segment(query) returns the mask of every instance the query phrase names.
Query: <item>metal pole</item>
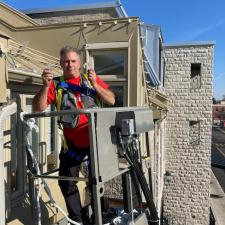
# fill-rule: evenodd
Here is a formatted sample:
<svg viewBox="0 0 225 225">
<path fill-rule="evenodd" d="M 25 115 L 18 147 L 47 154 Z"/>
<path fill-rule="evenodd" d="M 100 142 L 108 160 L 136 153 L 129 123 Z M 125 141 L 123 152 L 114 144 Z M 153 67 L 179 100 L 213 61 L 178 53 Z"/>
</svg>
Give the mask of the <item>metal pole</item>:
<svg viewBox="0 0 225 225">
<path fill-rule="evenodd" d="M 138 111 L 149 109 L 149 107 L 147 106 L 145 107 L 122 107 L 104 108 L 94 108 L 88 109 L 70 110 L 54 111 L 42 112 L 38 113 L 34 113 L 24 114 L 23 117 L 25 119 L 33 118 L 46 117 L 53 117 L 63 115 L 80 114 L 89 114 L 87 115 L 97 112 L 105 112 L 109 111 L 120 112 L 127 111 L 140 110 Z"/>
<path fill-rule="evenodd" d="M 92 180 L 96 179 L 96 183 L 92 183 L 91 187 L 92 189 L 92 196 L 94 208 L 95 222 L 96 225 L 102 225 L 102 219 L 101 206 L 99 188 L 99 178 L 98 169 L 97 146 L 96 140 L 95 123 L 95 117 L 94 113 L 93 113 L 89 115 L 89 136 L 90 146 L 91 166 L 91 172 Z"/>
</svg>

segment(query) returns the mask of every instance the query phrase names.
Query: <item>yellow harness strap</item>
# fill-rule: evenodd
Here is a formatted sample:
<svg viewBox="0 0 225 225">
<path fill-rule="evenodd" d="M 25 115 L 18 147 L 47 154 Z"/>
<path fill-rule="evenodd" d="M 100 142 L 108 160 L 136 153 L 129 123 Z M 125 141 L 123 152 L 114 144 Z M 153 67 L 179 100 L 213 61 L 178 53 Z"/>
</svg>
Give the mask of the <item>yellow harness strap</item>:
<svg viewBox="0 0 225 225">
<path fill-rule="evenodd" d="M 56 89 L 56 104 L 57 111 L 60 111 L 61 110 L 62 96 L 63 89 L 59 87 L 59 88 Z M 63 82 L 64 81 L 63 77 L 60 77 L 60 82 Z M 56 88 L 56 86 L 54 87 Z"/>
<path fill-rule="evenodd" d="M 87 83 L 89 88 L 93 88 L 93 86 L 88 78 L 88 76 L 87 72 L 82 74 L 81 75 L 81 83 L 83 82 L 83 78 Z M 98 107 L 99 105 L 101 108 L 102 104 L 100 98 L 99 99 L 98 95 L 96 95 L 95 100 L 95 101 Z"/>
<path fill-rule="evenodd" d="M 65 137 L 63 135 L 63 153 L 66 153 L 68 151 L 68 147 Z"/>
<path fill-rule="evenodd" d="M 93 87 L 91 83 L 88 78 L 88 74 L 87 73 L 83 73 L 81 76 L 81 84 L 82 82 L 83 77 L 87 82 L 89 87 Z"/>
<path fill-rule="evenodd" d="M 56 83 L 53 84 L 55 84 L 56 98 L 56 108 L 58 112 L 61 110 L 62 98 L 63 89 L 59 87 L 58 88 Z M 61 116 L 59 116 L 57 117 L 58 125 L 59 129 L 63 130 L 62 129 L 62 128 L 59 122 L 61 120 Z M 64 80 L 63 77 L 60 77 L 60 82 L 62 82 Z"/>
</svg>

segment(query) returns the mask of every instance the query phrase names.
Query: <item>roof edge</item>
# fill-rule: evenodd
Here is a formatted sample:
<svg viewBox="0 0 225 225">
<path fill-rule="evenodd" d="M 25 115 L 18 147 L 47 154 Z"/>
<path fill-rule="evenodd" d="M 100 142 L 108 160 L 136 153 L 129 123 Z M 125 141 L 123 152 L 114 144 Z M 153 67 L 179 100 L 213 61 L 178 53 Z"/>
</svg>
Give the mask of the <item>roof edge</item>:
<svg viewBox="0 0 225 225">
<path fill-rule="evenodd" d="M 101 2 L 97 3 L 81 4 L 77 5 L 79 4 L 68 5 L 63 7 L 55 7 L 43 8 L 25 9 L 20 11 L 24 13 L 27 14 L 34 14 L 49 13 L 54 12 L 69 11 L 84 10 L 89 9 L 106 8 L 114 8 L 118 7 L 118 4 L 115 2 Z"/>
<path fill-rule="evenodd" d="M 164 49 L 165 48 L 170 47 L 183 47 L 187 46 L 187 47 L 191 46 L 189 47 L 194 46 L 213 46 L 217 43 L 214 41 L 200 41 L 198 42 L 189 42 L 185 43 L 187 42 L 182 43 L 181 41 L 181 43 L 167 44 L 163 44 Z"/>
<path fill-rule="evenodd" d="M 92 25 L 100 22 L 103 24 L 110 23 L 116 21 L 119 23 L 125 23 L 138 22 L 139 24 L 140 18 L 138 17 L 131 17 L 125 18 L 125 17 L 123 18 L 111 18 L 102 20 L 98 19 L 97 20 L 93 20 L 74 22 L 63 23 L 49 24 L 39 24 L 35 26 L 34 26 L 14 27 L 14 26 L 7 24 L 5 24 L 6 26 L 14 31 L 21 31 L 30 30 L 45 29 L 49 29 L 53 28 L 58 27 L 79 26 L 79 28 L 82 24 L 84 27 L 84 28 L 89 25 Z"/>
<path fill-rule="evenodd" d="M 0 1 L 0 5 L 6 9 L 9 10 L 14 13 L 21 18 L 28 22 L 32 25 L 38 25 L 38 23 L 34 20 L 22 12 L 14 8 L 2 1 Z"/>
</svg>

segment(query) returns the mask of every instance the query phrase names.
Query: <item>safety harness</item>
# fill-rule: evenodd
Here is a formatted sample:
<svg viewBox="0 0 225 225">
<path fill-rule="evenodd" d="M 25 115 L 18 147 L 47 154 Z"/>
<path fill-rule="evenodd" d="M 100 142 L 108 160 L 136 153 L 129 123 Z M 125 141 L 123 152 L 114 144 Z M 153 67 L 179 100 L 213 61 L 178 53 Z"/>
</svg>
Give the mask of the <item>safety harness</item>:
<svg viewBox="0 0 225 225">
<path fill-rule="evenodd" d="M 80 93 L 80 96 L 82 104 L 82 108 L 96 108 L 101 106 L 101 102 L 98 96 L 96 91 L 88 79 L 87 73 L 85 73 L 80 75 L 80 85 L 77 85 L 66 82 L 63 76 L 53 78 L 53 80 L 56 93 L 56 102 L 55 104 L 57 111 L 66 110 L 72 110 L 77 109 L 77 97 L 73 93 L 74 91 Z M 65 128 L 76 128 L 78 124 L 79 120 L 79 114 L 72 114 L 66 115 L 58 116 L 58 125 L 60 129 Z M 66 140 L 64 136 L 63 145 L 63 153 L 66 154 L 71 158 L 78 162 L 82 162 L 82 159 L 74 150 L 69 148 Z"/>
<path fill-rule="evenodd" d="M 80 85 L 71 84 L 65 81 L 64 77 L 63 76 L 57 77 L 53 79 L 54 85 L 56 92 L 56 102 L 55 104 L 57 111 L 66 110 L 73 110 L 78 108 L 77 105 L 77 98 L 73 93 L 74 91 L 80 93 L 80 96 L 82 104 L 82 108 L 93 108 L 101 106 L 101 102 L 95 90 L 92 85 L 88 79 L 88 75 L 85 73 L 86 74 L 81 74 L 80 78 L 81 80 Z M 58 119 L 58 124 L 64 128 L 74 128 L 77 126 L 79 119 L 79 115 L 65 115 L 63 116 L 59 116 Z"/>
</svg>

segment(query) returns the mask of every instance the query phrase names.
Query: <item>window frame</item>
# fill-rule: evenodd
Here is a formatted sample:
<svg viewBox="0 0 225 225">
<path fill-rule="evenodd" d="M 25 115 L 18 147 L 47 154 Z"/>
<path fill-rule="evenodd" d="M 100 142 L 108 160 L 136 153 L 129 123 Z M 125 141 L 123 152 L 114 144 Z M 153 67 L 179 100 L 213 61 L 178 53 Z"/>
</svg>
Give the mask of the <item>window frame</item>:
<svg viewBox="0 0 225 225">
<path fill-rule="evenodd" d="M 127 80 L 128 70 L 128 59 L 127 61 L 128 56 L 128 52 L 126 50 L 120 49 L 119 50 L 115 49 L 103 49 L 99 50 L 100 49 L 96 50 L 90 50 L 89 53 L 89 61 L 88 65 L 92 68 L 94 68 L 94 58 L 93 56 L 94 54 L 99 55 L 103 53 L 113 52 L 114 53 L 118 53 L 124 56 L 124 74 L 120 75 L 112 74 L 102 75 L 98 75 L 101 77 L 105 80 L 120 79 L 118 80 L 123 81 Z"/>
<path fill-rule="evenodd" d="M 96 43 L 86 44 L 85 49 L 86 62 L 88 66 L 92 67 L 94 70 L 94 59 L 93 57 L 94 53 L 101 54 L 99 53 L 109 52 L 111 51 L 116 53 L 120 53 L 124 54 L 125 58 L 124 63 L 124 74 L 122 75 L 111 74 L 109 75 L 98 75 L 101 79 L 107 82 L 111 87 L 116 86 L 122 86 L 124 90 L 123 91 L 123 106 L 127 106 L 128 104 L 128 75 L 129 67 L 128 69 L 129 59 L 128 60 L 129 48 L 128 50 L 129 45 L 128 42 L 111 42 L 107 43 Z"/>
</svg>

